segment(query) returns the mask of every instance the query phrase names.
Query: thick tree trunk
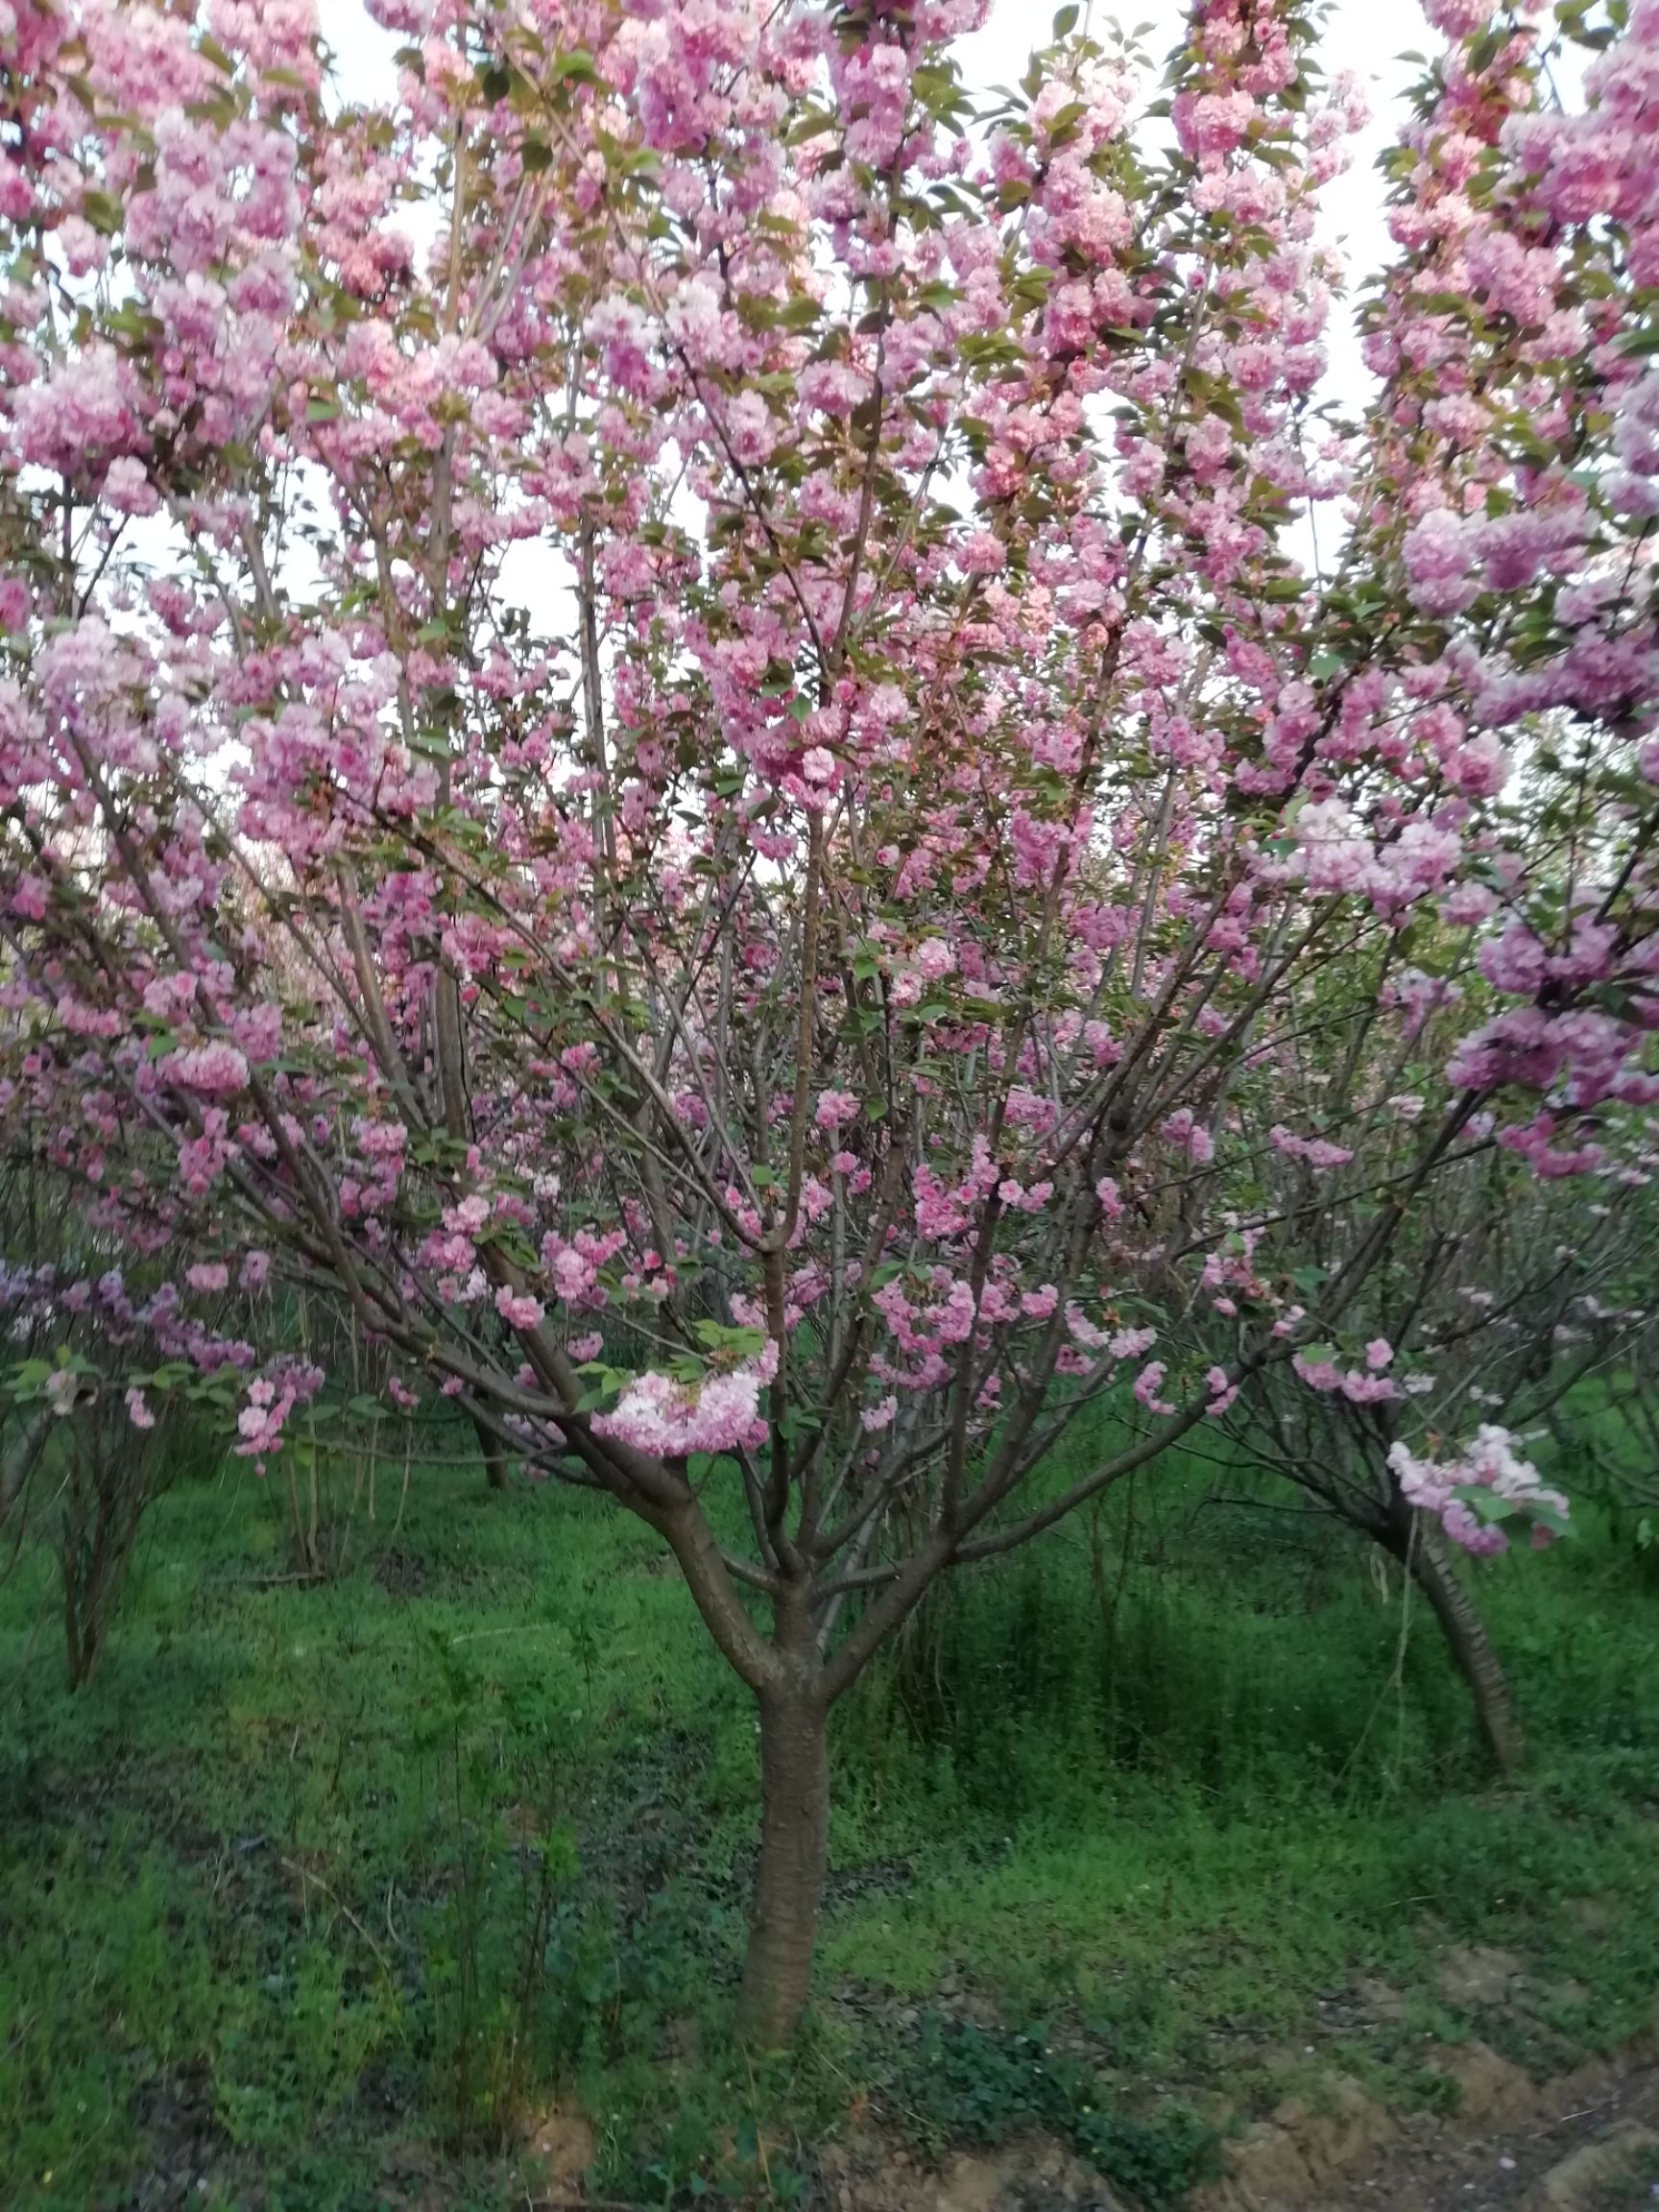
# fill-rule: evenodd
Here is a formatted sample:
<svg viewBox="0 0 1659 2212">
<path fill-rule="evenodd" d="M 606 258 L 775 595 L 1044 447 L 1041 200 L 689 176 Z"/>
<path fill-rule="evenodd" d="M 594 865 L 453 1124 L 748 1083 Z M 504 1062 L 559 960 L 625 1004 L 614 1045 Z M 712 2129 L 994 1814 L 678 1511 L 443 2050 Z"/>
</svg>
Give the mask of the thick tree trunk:
<svg viewBox="0 0 1659 2212">
<path fill-rule="evenodd" d="M 1470 1691 L 1480 1731 L 1500 1772 L 1512 1773 L 1522 1762 L 1524 1743 L 1508 1685 L 1475 1599 L 1458 1574 L 1441 1535 L 1426 1517 L 1421 1518 L 1412 1540 L 1409 1508 L 1391 1525 L 1385 1547 L 1407 1566 L 1436 1618 L 1455 1662 Z"/>
<path fill-rule="evenodd" d="M 795 2038 L 807 2000 L 828 1848 L 829 1787 L 826 1705 L 818 1695 L 794 1685 L 760 1693 L 762 1799 L 760 1846 L 739 2005 L 739 2027 L 745 2040 L 761 2049 L 781 2049 Z"/>
</svg>

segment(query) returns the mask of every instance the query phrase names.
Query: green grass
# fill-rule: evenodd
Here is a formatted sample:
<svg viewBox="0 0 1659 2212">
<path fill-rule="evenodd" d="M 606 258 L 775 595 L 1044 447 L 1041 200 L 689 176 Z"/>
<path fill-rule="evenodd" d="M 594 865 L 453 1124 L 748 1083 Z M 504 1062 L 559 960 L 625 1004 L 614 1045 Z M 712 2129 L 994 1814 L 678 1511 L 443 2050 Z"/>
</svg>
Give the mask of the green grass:
<svg viewBox="0 0 1659 2212">
<path fill-rule="evenodd" d="M 93 1688 L 66 1694 L 49 1559 L 27 1551 L 0 1596 L 0 2203 L 105 2211 L 184 2201 L 270 2212 L 523 2202 L 525 2128 L 558 2098 L 589 2115 L 605 2192 L 661 2205 L 710 2186 L 751 2202 L 787 2201 L 818 2138 L 865 2106 L 926 2148 L 1046 2125 L 1148 2203 L 1174 2197 L 1208 2155 L 1210 2123 L 1259 2109 L 1328 2062 L 1353 2067 L 1398 2103 L 1435 2096 L 1434 2041 L 1479 2031 L 1545 2070 L 1646 2025 L 1659 1985 L 1659 1590 L 1606 1533 L 1482 1574 L 1481 1588 L 1533 1744 L 1524 1787 L 1493 1788 L 1431 1628 L 1340 1534 L 1304 1517 L 1209 1502 L 1211 1468 L 1164 1471 L 1006 1566 L 954 1582 L 837 1715 L 833 1868 L 816 2016 L 798 2057 L 756 2072 L 729 2035 L 757 1780 L 754 1717 L 649 1533 L 595 1502 L 549 1491 L 489 1495 L 472 1468 L 418 1479 L 395 1546 L 386 1506 L 353 1575 L 324 1585 L 289 1581 L 281 1502 L 238 1465 L 165 1495 L 144 1526 L 127 1603 Z M 1449 2008 L 1435 1992 L 1434 1955 L 1452 1943 L 1503 1945 L 1525 1962 L 1516 2003 L 1497 2021 Z M 1356 1994 L 1369 1977 L 1402 1993 L 1382 2013 Z"/>
</svg>

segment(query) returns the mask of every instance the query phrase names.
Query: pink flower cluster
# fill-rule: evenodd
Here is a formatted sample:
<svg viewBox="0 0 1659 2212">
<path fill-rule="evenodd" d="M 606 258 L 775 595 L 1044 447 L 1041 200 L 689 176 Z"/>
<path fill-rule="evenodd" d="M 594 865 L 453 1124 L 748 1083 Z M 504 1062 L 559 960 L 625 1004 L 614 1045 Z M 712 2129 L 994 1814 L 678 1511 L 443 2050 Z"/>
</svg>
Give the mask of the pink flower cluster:
<svg viewBox="0 0 1659 2212">
<path fill-rule="evenodd" d="M 264 1459 L 281 1451 L 285 1422 L 297 1407 L 311 1403 L 326 1379 L 323 1369 L 294 1358 L 280 1357 L 249 1382 L 246 1401 L 236 1420 L 239 1437 L 235 1450 L 239 1455 L 253 1457 L 262 1471 Z"/>
<path fill-rule="evenodd" d="M 1354 1158 L 1353 1150 L 1321 1139 L 1302 1138 L 1282 1124 L 1276 1124 L 1269 1130 L 1269 1139 L 1276 1150 L 1287 1157 L 1300 1159 L 1318 1172 L 1349 1164 Z"/>
<path fill-rule="evenodd" d="M 1377 1337 L 1366 1343 L 1364 1368 L 1350 1366 L 1343 1370 L 1331 1349 L 1319 1348 L 1313 1353 L 1297 1352 L 1292 1358 L 1292 1370 L 1309 1387 L 1325 1394 L 1339 1394 L 1352 1403 L 1363 1405 L 1388 1401 L 1399 1395 L 1394 1380 L 1384 1372 L 1392 1363 L 1395 1350 L 1386 1338 Z"/>
<path fill-rule="evenodd" d="M 1393 1443 L 1387 1460 L 1410 1504 L 1437 1518 L 1448 1537 L 1465 1551 L 1478 1555 L 1499 1554 L 1510 1548 L 1503 1518 L 1530 1521 L 1533 1549 L 1547 1547 L 1560 1530 L 1552 1523 L 1565 1520 L 1571 1507 L 1565 1495 L 1543 1483 L 1534 1465 L 1518 1455 L 1515 1436 L 1501 1425 L 1483 1424 L 1456 1457 L 1446 1461 L 1413 1454 L 1404 1441 Z M 1501 1504 L 1502 1517 L 1489 1518 L 1476 1508 L 1482 1496 Z"/>
<path fill-rule="evenodd" d="M 766 1439 L 769 1425 L 759 1412 L 759 1393 L 777 1372 L 778 1349 L 770 1340 L 760 1355 L 733 1369 L 715 1373 L 697 1384 L 685 1384 L 654 1370 L 636 1376 L 624 1389 L 613 1412 L 593 1417 L 593 1432 L 663 1459 L 682 1459 L 693 1454 L 716 1455 L 741 1449 L 757 1449 Z"/>
</svg>

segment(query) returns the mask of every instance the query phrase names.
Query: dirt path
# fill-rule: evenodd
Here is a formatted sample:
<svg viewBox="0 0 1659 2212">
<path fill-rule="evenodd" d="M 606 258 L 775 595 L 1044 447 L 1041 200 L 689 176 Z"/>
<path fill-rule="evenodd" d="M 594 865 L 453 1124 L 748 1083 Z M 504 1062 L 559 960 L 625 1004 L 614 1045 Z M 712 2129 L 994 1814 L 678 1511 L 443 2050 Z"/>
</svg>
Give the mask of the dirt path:
<svg viewBox="0 0 1659 2212">
<path fill-rule="evenodd" d="M 1317 2100 L 1289 2102 L 1229 2145 L 1230 2180 L 1200 2195 L 1193 2212 L 1605 2212 L 1620 2206 L 1659 2205 L 1659 2056 L 1647 2037 L 1620 2058 L 1591 2062 L 1542 2084 L 1477 2040 L 1443 2052 L 1440 2064 L 1458 2085 L 1457 2109 L 1444 2116 L 1425 2111 L 1398 2118 L 1382 2109 L 1350 2077 L 1330 2077 Z"/>
<path fill-rule="evenodd" d="M 1613 2207 L 1659 2204 L 1659 2067 L 1589 2067 L 1523 2098 L 1505 2099 L 1479 2121 L 1464 2113 L 1437 2123 L 1421 2114 L 1404 2125 L 1382 2155 L 1323 2197 L 1318 2212 L 1613 2212 Z"/>
<path fill-rule="evenodd" d="M 1462 2101 L 1455 2114 L 1391 2116 L 1349 2077 L 1331 2075 L 1314 2099 L 1288 2101 L 1228 2145 L 1230 2178 L 1194 2196 L 1190 2212 L 1611 2212 L 1659 2204 L 1659 2055 L 1645 2050 L 1540 2084 L 1478 2041 L 1447 2053 L 1447 2069 L 1458 2081 Z M 872 2139 L 834 2146 L 823 2156 L 815 2203 L 829 2212 L 1128 2212 L 1130 2207 L 1054 2142 L 1036 2137 L 989 2154 L 963 2154 L 930 2174 L 903 2151 Z"/>
</svg>

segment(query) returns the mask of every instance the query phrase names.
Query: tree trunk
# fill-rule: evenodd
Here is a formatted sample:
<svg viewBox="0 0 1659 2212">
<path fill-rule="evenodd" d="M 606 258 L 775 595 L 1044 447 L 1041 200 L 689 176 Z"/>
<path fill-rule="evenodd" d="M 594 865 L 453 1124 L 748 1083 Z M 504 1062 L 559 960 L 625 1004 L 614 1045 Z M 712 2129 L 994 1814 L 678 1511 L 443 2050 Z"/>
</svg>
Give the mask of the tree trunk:
<svg viewBox="0 0 1659 2212">
<path fill-rule="evenodd" d="M 54 1416 L 49 1407 L 40 1410 L 23 1424 L 0 1458 L 0 1526 L 4 1523 L 11 1509 L 22 1492 L 23 1486 L 42 1452 L 51 1429 Z"/>
<path fill-rule="evenodd" d="M 795 2038 L 807 2000 L 828 1848 L 829 1785 L 826 1705 L 813 1692 L 792 1685 L 759 1694 L 762 1793 L 760 1847 L 739 2005 L 739 2027 L 744 2039 L 762 2050 L 782 2049 Z"/>
<path fill-rule="evenodd" d="M 503 1490 L 509 1487 L 510 1474 L 510 1460 L 505 1445 L 497 1434 L 483 1421 L 475 1418 L 473 1424 L 485 1470 L 487 1484 L 492 1490 Z"/>
<path fill-rule="evenodd" d="M 1470 1691 L 1479 1727 L 1498 1770 L 1511 1774 L 1522 1762 L 1524 1744 L 1509 1688 L 1474 1596 L 1455 1569 L 1443 1537 L 1426 1517 L 1420 1517 L 1413 1540 L 1407 1507 L 1404 1529 L 1392 1527 L 1385 1547 L 1408 1568 L 1437 1620 L 1455 1664 Z"/>
</svg>

